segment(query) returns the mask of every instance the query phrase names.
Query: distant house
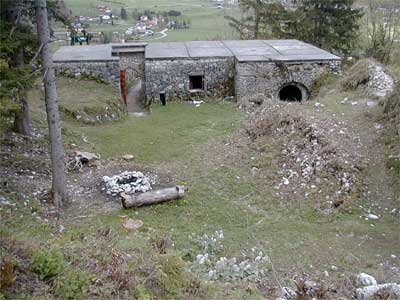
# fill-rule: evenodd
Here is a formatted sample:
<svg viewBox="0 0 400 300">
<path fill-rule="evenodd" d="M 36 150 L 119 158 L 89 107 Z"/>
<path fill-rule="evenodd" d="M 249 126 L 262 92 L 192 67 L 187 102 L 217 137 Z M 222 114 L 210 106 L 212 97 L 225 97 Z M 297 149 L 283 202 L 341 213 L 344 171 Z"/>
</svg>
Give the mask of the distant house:
<svg viewBox="0 0 400 300">
<path fill-rule="evenodd" d="M 102 5 L 98 4 L 96 7 L 97 10 L 103 10 L 104 11 L 108 9 L 106 5 Z"/>
<path fill-rule="evenodd" d="M 147 23 L 147 25 L 152 26 L 157 26 L 158 24 L 158 19 L 156 18 L 151 19 L 153 20 L 148 20 Z"/>
</svg>

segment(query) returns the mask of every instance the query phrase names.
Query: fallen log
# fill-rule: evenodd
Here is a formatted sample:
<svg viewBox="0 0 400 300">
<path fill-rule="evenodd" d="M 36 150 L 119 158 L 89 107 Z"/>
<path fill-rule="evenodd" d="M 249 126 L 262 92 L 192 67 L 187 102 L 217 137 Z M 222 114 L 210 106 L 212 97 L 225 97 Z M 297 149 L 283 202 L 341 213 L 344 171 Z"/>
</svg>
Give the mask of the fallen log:
<svg viewBox="0 0 400 300">
<path fill-rule="evenodd" d="M 122 204 L 125 209 L 135 207 L 140 207 L 140 206 L 156 204 L 172 200 L 183 198 L 185 195 L 185 188 L 182 186 L 177 186 L 173 187 L 154 191 L 147 192 L 135 195 L 128 195 L 124 193 L 121 193 L 122 200 Z"/>
</svg>

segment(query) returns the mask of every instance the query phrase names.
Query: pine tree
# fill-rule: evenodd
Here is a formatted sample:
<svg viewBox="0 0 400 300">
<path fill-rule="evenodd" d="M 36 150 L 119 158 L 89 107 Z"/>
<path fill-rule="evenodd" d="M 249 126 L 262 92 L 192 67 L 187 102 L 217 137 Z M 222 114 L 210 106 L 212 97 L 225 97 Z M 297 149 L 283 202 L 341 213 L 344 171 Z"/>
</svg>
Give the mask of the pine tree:
<svg viewBox="0 0 400 300">
<path fill-rule="evenodd" d="M 120 15 L 121 19 L 123 20 L 127 20 L 128 16 L 127 12 L 125 8 L 121 8 Z"/>
<path fill-rule="evenodd" d="M 240 20 L 230 16 L 225 17 L 229 20 L 230 26 L 236 30 L 240 35 L 241 39 L 260 39 L 283 38 L 290 36 L 291 32 L 287 30 L 294 27 L 289 25 L 296 22 L 297 19 L 293 17 L 297 14 L 287 10 L 279 1 L 273 0 L 244 0 L 240 2 L 240 7 L 242 14 Z"/>
<path fill-rule="evenodd" d="M 325 49 L 343 54 L 349 54 L 354 47 L 357 40 L 359 29 L 359 22 L 363 14 L 361 10 L 353 8 L 354 0 L 299 0 L 291 2 L 296 6 L 295 10 L 289 9 L 281 4 L 281 1 L 273 0 L 242 0 L 240 6 L 242 13 L 242 18 L 238 19 L 231 17 L 227 17 L 229 23 L 240 35 L 241 39 L 272 39 L 293 38 L 305 41 Z"/>
<path fill-rule="evenodd" d="M 348 54 L 353 49 L 358 37 L 359 29 L 359 22 L 363 14 L 360 9 L 353 8 L 354 0 L 301 0 L 299 9 L 303 14 L 302 18 L 303 29 L 296 32 L 298 38 L 322 48 L 344 54 Z"/>
<path fill-rule="evenodd" d="M 14 130 L 19 133 L 26 135 L 30 135 L 30 124 L 28 104 L 26 97 L 26 93 L 32 86 L 32 69 L 29 65 L 29 62 L 37 48 L 35 36 L 33 35 L 29 21 L 29 5 L 28 1 L 20 0 L 12 1 L 8 0 L 1 3 L 0 8 L 0 58 L 1 62 L 0 67 L 1 80 L 0 87 L 0 116 L 3 118 L 14 118 Z"/>
<path fill-rule="evenodd" d="M 34 8 L 31 1 L 27 0 L 1 0 L 0 11 L 0 119 L 14 120 L 14 130 L 19 133 L 26 135 L 30 135 L 29 100 L 27 97 L 27 92 L 33 85 L 35 78 L 34 74 L 36 69 L 35 58 L 38 50 L 37 37 L 33 30 L 32 23 L 32 17 L 34 14 Z M 51 17 L 67 23 L 71 12 L 67 9 L 63 0 L 53 0 L 48 1 Z"/>
</svg>

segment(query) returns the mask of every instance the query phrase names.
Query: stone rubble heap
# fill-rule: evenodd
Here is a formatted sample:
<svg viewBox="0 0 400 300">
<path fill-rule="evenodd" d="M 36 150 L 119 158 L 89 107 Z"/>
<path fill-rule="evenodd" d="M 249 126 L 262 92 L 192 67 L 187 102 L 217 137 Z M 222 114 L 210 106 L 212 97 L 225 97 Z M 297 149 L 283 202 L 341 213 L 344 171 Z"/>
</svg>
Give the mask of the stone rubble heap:
<svg viewBox="0 0 400 300">
<path fill-rule="evenodd" d="M 357 177 L 360 167 L 358 154 L 347 151 L 345 146 L 333 142 L 330 136 L 339 134 L 344 137 L 348 136 L 347 128 L 340 122 L 317 122 L 311 118 L 308 119 L 290 110 L 290 105 L 266 103 L 261 110 L 255 113 L 246 129 L 251 138 L 257 139 L 263 136 L 273 136 L 275 141 L 281 145 L 281 154 L 275 163 L 280 166 L 276 173 L 277 177 L 274 183 L 275 194 L 286 199 L 292 196 L 297 199 L 302 194 L 306 199 L 311 195 L 318 193 L 320 198 L 326 198 L 326 208 L 337 207 L 342 204 L 346 196 L 357 190 L 360 183 Z"/>
<path fill-rule="evenodd" d="M 103 179 L 105 186 L 102 190 L 105 191 L 109 195 L 115 196 L 119 195 L 123 193 L 130 195 L 139 192 L 146 192 L 152 189 L 152 183 L 153 183 L 151 178 L 145 176 L 142 172 L 132 171 L 125 171 L 123 173 L 109 177 L 110 176 L 104 176 Z"/>
<path fill-rule="evenodd" d="M 385 72 L 384 67 L 379 64 L 371 64 L 368 66 L 369 80 L 367 86 L 371 94 L 377 97 L 385 97 L 389 95 L 393 91 L 395 82 L 393 78 Z"/>
<path fill-rule="evenodd" d="M 364 273 L 359 273 L 356 278 L 356 283 L 358 287 L 355 293 L 355 298 L 361 300 L 387 299 L 399 299 L 400 295 L 400 284 L 394 283 L 388 283 L 378 284 L 376 279 L 372 276 L 368 274 Z M 384 296 L 391 296 L 389 297 L 382 297 Z"/>
</svg>

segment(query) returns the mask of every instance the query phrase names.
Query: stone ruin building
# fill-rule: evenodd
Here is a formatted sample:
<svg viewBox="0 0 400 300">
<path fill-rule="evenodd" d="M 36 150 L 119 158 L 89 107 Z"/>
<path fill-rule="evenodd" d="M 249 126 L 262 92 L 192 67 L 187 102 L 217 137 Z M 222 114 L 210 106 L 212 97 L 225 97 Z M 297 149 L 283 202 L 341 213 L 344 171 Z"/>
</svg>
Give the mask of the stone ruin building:
<svg viewBox="0 0 400 300">
<path fill-rule="evenodd" d="M 66 46 L 59 49 L 54 56 L 54 64 L 57 72 L 76 77 L 81 76 L 87 76 L 99 78 L 119 88 L 121 71 L 125 73 L 128 86 L 141 80 L 143 84 L 144 93 L 148 102 L 155 101 L 165 98 L 169 101 L 178 99 L 183 100 L 206 98 L 220 98 L 233 97 L 238 101 L 245 101 L 256 94 L 261 94 L 267 97 L 285 100 L 300 101 L 308 99 L 310 90 L 316 80 L 326 73 L 339 73 L 341 68 L 341 58 L 309 44 L 296 40 L 242 40 L 238 41 L 206 41 L 147 43 L 140 42 L 134 43 L 112 44 L 89 46 Z"/>
</svg>

